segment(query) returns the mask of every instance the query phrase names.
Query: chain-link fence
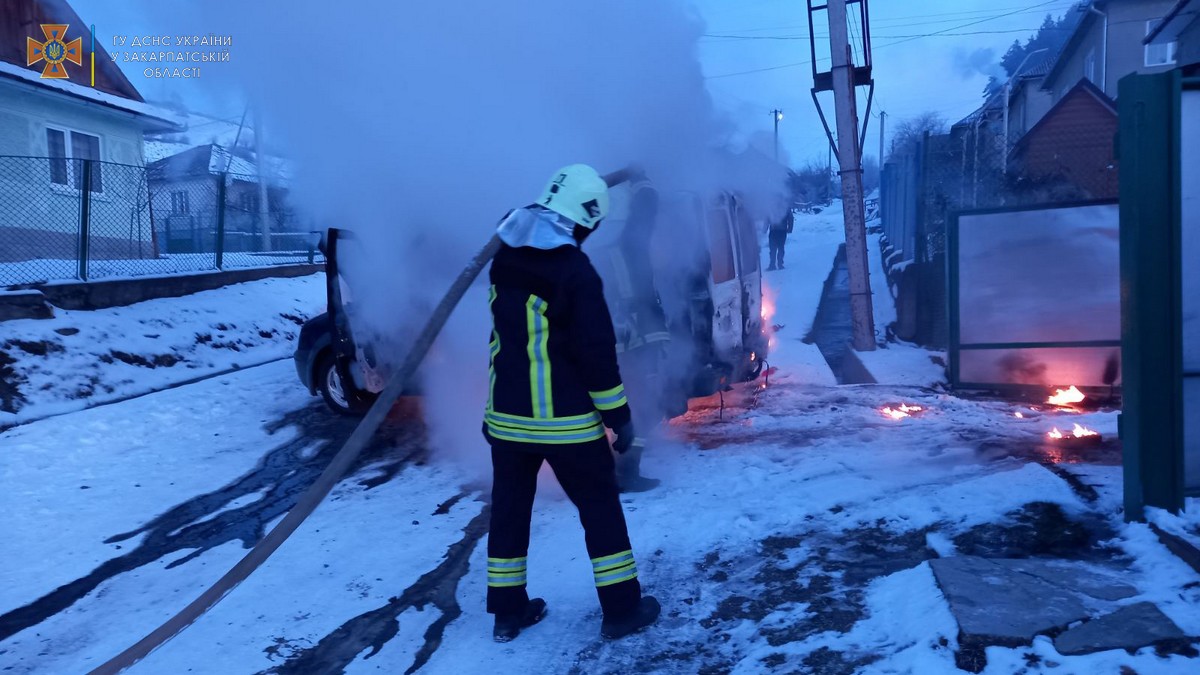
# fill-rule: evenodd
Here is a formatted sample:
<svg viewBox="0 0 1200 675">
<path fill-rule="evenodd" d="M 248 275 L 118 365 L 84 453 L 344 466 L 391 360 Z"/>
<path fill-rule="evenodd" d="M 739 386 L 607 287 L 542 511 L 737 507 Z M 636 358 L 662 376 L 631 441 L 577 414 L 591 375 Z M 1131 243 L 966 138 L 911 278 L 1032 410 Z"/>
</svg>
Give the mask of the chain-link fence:
<svg viewBox="0 0 1200 675">
<path fill-rule="evenodd" d="M 214 174 L 206 170 L 183 174 L 169 174 L 139 166 L 56 157 L 0 156 L 0 287 L 58 280 L 91 280 L 309 262 L 319 258 L 313 226 L 302 219 L 289 207 L 285 187 L 268 185 L 265 209 L 257 175 Z"/>
<path fill-rule="evenodd" d="M 949 336 L 946 265 L 946 228 L 956 213 L 967 210 L 1064 203 L 1088 199 L 1116 198 L 1117 178 L 1111 134 L 1094 124 L 1063 124 L 1013 145 L 991 125 L 982 123 L 957 126 L 948 134 L 927 134 L 910 151 L 892 156 L 882 170 L 881 211 L 889 275 L 902 276 L 913 302 L 898 303 L 898 312 L 909 311 L 910 316 L 898 316 L 898 323 L 909 326 L 900 337 L 934 348 L 946 348 Z"/>
</svg>

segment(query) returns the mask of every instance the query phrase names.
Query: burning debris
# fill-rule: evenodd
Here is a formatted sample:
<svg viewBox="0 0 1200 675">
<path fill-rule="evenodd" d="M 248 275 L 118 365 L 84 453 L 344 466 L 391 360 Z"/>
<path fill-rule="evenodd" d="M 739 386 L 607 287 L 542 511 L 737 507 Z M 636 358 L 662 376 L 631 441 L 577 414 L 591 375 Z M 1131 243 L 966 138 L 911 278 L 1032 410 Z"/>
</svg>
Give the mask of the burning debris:
<svg viewBox="0 0 1200 675">
<path fill-rule="evenodd" d="M 922 406 L 914 405 L 902 404 L 894 408 L 890 406 L 882 407 L 879 411 L 884 415 L 895 420 L 900 420 L 920 413 L 924 410 Z"/>
<path fill-rule="evenodd" d="M 1014 413 L 1014 417 L 1018 419 L 1024 419 L 1025 415 L 1021 412 L 1020 413 L 1019 411 Z"/>
<path fill-rule="evenodd" d="M 1079 446 L 1090 446 L 1097 445 L 1102 441 L 1102 437 L 1098 432 L 1075 423 L 1072 430 L 1067 432 L 1060 431 L 1057 427 L 1053 427 L 1051 431 L 1047 432 L 1047 438 L 1050 442 L 1062 445 Z"/>
<path fill-rule="evenodd" d="M 1067 390 L 1056 389 L 1054 394 L 1048 397 L 1047 403 L 1062 408 L 1070 408 L 1085 401 L 1086 397 L 1075 385 L 1071 385 Z"/>
<path fill-rule="evenodd" d="M 1054 393 L 1048 396 L 1046 400 L 1046 405 L 1059 412 L 1090 412 L 1100 410 L 1105 403 L 1111 403 L 1114 399 L 1115 393 L 1111 392 L 1107 399 L 1096 398 L 1093 394 L 1085 394 L 1075 384 L 1063 389 L 1054 389 Z"/>
</svg>

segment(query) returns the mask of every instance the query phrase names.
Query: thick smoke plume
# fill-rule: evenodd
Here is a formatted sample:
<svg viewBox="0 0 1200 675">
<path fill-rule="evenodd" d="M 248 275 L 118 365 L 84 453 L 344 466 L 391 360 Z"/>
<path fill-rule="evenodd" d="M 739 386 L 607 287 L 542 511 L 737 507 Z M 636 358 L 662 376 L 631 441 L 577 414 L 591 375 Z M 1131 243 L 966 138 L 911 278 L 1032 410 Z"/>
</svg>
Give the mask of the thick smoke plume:
<svg viewBox="0 0 1200 675">
<path fill-rule="evenodd" d="M 234 22 L 234 71 L 265 120 L 264 138 L 275 151 L 294 160 L 293 202 L 321 223 L 357 230 L 367 252 L 349 271 L 361 314 L 375 332 L 395 337 L 399 344 L 424 321 L 425 313 L 508 209 L 532 203 L 554 169 L 582 161 L 606 173 L 632 162 L 642 164 L 661 190 L 742 189 L 762 216 L 781 210 L 784 171 L 757 153 L 730 153 L 734 128 L 714 113 L 695 54 L 703 23 L 687 4 L 674 0 L 610 0 L 569 4 L 552 0 L 428 2 L 369 1 L 338 7 L 323 0 L 217 1 L 204 4 L 206 15 Z M 474 454 L 482 442 L 478 427 L 486 386 L 487 315 L 481 296 L 467 296 L 426 377 L 438 450 L 468 444 Z"/>
</svg>

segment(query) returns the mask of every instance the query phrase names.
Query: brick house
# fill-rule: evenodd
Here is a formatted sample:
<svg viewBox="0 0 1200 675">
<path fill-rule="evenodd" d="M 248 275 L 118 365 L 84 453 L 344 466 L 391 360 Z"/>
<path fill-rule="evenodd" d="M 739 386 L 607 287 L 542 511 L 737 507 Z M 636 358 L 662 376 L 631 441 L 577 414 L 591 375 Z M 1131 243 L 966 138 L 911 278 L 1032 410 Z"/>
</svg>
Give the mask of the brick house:
<svg viewBox="0 0 1200 675">
<path fill-rule="evenodd" d="M 1115 138 L 1118 124 L 1117 111 L 1114 101 L 1089 80 L 1082 79 L 1060 99 L 1056 105 L 1015 144 L 1010 157 L 1010 170 L 1035 182 L 1071 185 L 1079 191 L 1079 196 L 1094 199 L 1116 198 L 1118 193 L 1118 170 L 1115 155 Z"/>
</svg>

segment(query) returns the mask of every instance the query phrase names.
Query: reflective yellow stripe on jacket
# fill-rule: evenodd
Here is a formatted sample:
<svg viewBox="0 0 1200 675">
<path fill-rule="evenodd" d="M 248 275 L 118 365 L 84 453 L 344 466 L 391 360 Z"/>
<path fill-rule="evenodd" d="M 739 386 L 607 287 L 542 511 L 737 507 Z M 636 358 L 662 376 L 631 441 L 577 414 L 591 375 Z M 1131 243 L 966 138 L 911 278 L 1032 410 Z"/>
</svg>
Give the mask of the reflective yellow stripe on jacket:
<svg viewBox="0 0 1200 675">
<path fill-rule="evenodd" d="M 548 307 L 546 301 L 535 295 L 530 295 L 526 303 L 527 340 L 532 417 L 496 412 L 493 407 L 496 380 L 495 360 L 501 349 L 500 339 L 494 330 L 490 350 L 492 365 L 490 376 L 490 391 L 489 406 L 485 413 L 485 422 L 489 435 L 499 440 L 550 445 L 580 443 L 602 439 L 606 436 L 602 418 L 597 410 L 581 415 L 558 417 L 554 415 L 553 392 L 551 380 L 551 364 L 548 350 L 550 325 L 545 315 Z M 490 292 L 490 303 L 497 299 L 494 285 Z M 624 397 L 622 387 L 620 394 L 623 403 Z"/>
<path fill-rule="evenodd" d="M 627 404 L 627 400 L 623 383 L 611 389 L 598 392 L 588 392 L 597 410 L 604 411 L 613 410 Z"/>
<path fill-rule="evenodd" d="M 551 366 L 548 352 L 549 336 L 549 324 L 545 316 L 547 302 L 532 294 L 527 301 L 528 351 L 530 366 L 530 382 L 534 416 L 539 419 L 554 418 L 551 379 Z"/>
<path fill-rule="evenodd" d="M 562 444 L 586 442 L 600 439 L 606 437 L 600 415 L 596 412 L 578 416 L 546 419 L 532 418 L 506 414 L 489 410 L 484 414 L 489 433 L 495 438 L 508 441 L 547 444 Z"/>
</svg>

